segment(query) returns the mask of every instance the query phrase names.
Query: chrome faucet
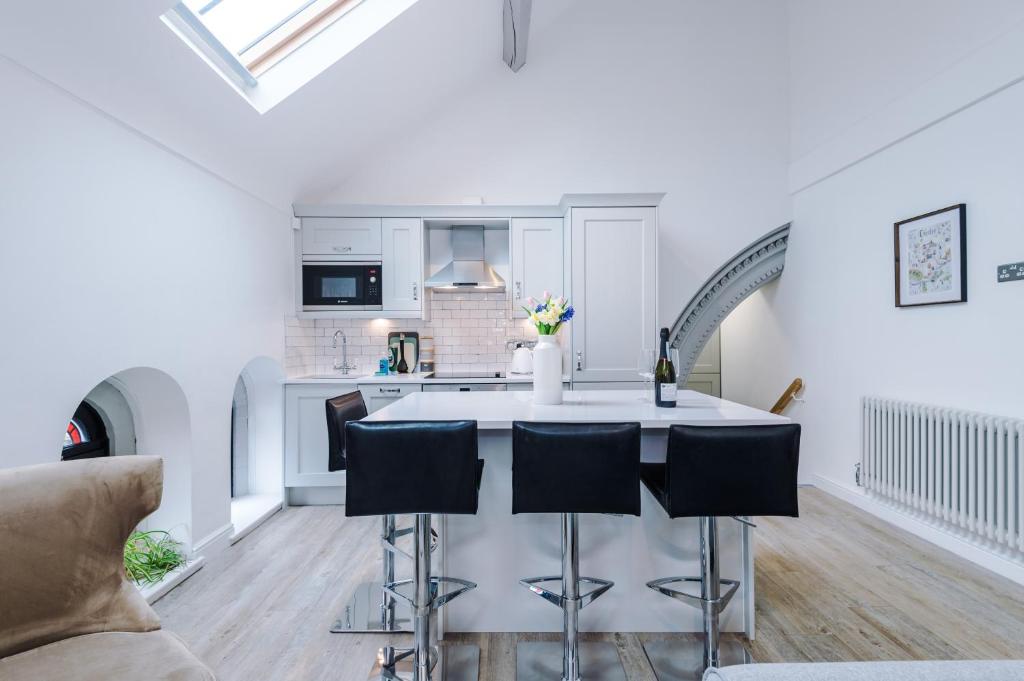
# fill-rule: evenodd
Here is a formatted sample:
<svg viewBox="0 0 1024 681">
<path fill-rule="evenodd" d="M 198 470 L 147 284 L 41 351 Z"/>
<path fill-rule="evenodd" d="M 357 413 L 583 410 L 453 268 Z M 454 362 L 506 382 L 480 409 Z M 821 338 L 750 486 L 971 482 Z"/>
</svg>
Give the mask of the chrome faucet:
<svg viewBox="0 0 1024 681">
<path fill-rule="evenodd" d="M 332 347 L 337 350 L 338 346 L 339 335 L 341 339 L 341 355 L 340 360 L 336 355 L 333 366 L 335 370 L 340 372 L 342 375 L 346 375 L 352 370 L 358 368 L 353 364 L 349 364 L 347 356 L 347 337 L 342 329 L 338 329 L 333 333 Z"/>
</svg>

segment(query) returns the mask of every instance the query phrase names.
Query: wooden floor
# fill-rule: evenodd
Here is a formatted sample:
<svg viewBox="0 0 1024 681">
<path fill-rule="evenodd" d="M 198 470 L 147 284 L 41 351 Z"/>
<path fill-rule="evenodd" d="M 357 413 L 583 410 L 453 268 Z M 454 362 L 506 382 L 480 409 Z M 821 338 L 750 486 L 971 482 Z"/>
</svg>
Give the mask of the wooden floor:
<svg viewBox="0 0 1024 681">
<path fill-rule="evenodd" d="M 757 661 L 807 661 L 1000 658 L 1024 658 L 1024 589 L 886 524 L 822 492 L 807 488 L 801 490 L 801 519 L 758 519 L 756 564 L 758 636 L 751 649 Z M 328 629 L 353 585 L 376 574 L 375 519 L 345 519 L 339 506 L 286 509 L 155 604 L 165 628 L 180 635 L 195 653 L 212 667 L 221 681 L 364 681 L 384 636 L 329 634 Z M 517 634 L 484 634 L 464 637 L 481 646 L 481 681 L 514 679 Z M 631 681 L 654 680 L 642 648 L 642 641 L 670 635 L 607 634 L 599 637 L 616 642 Z"/>
</svg>

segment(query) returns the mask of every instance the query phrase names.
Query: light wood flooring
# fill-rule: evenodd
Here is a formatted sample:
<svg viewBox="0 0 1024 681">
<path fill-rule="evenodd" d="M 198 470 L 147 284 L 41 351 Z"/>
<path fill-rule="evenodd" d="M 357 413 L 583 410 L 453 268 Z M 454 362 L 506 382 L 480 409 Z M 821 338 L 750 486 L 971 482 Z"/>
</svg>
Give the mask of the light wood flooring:
<svg viewBox="0 0 1024 681">
<path fill-rule="evenodd" d="M 756 661 L 809 661 L 1004 658 L 1024 659 L 1024 588 L 978 568 L 816 489 L 801 489 L 801 519 L 758 519 L 756 568 L 758 635 L 751 648 Z M 221 555 L 155 605 L 165 628 L 181 636 L 195 653 L 214 669 L 220 681 L 365 681 L 378 647 L 388 638 L 380 635 L 338 635 L 327 631 L 352 586 L 377 574 L 376 519 L 346 519 L 340 507 L 289 508 Z M 481 647 L 481 681 L 509 680 L 515 678 L 515 642 L 537 635 L 483 634 L 463 636 Z M 630 681 L 655 681 L 641 646 L 645 640 L 672 636 L 653 634 L 609 634 L 596 637 L 616 642 Z"/>
</svg>

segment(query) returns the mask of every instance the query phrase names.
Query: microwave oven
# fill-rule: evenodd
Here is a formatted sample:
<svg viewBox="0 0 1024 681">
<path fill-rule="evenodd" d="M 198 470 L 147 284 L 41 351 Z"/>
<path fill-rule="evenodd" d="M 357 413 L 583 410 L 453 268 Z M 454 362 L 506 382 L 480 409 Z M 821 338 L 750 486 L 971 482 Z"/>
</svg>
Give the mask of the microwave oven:
<svg viewBox="0 0 1024 681">
<path fill-rule="evenodd" d="M 380 262 L 302 262 L 302 310 L 307 311 L 382 310 L 381 276 L 382 270 Z"/>
</svg>

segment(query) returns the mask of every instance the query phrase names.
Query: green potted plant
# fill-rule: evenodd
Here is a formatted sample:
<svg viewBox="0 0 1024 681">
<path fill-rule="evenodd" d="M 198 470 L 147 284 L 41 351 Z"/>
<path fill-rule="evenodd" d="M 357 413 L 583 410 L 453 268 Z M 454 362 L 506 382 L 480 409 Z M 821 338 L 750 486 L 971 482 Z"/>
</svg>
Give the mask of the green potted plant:
<svg viewBox="0 0 1024 681">
<path fill-rule="evenodd" d="M 186 558 L 182 550 L 182 545 L 178 542 L 166 531 L 155 530 L 146 532 L 136 531 L 128 539 L 124 548 L 124 563 L 127 576 L 138 585 L 149 585 L 157 583 L 173 570 L 185 564 Z"/>
</svg>

